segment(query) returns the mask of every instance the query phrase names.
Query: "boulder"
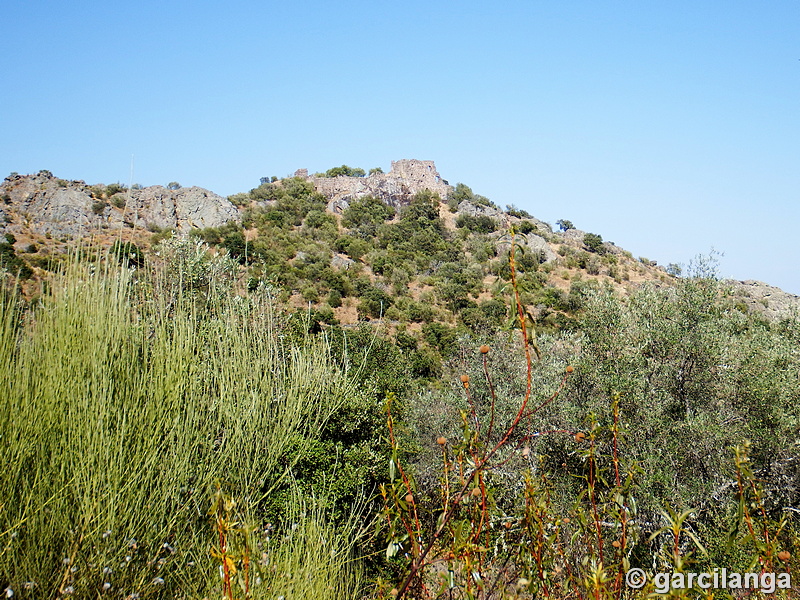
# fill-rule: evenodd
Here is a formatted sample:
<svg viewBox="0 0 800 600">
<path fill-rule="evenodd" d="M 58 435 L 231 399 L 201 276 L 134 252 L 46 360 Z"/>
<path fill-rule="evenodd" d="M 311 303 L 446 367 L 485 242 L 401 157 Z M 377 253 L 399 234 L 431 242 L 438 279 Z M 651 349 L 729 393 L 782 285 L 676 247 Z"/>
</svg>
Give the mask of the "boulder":
<svg viewBox="0 0 800 600">
<path fill-rule="evenodd" d="M 84 181 L 68 181 L 57 178 L 45 170 L 33 175 L 7 177 L 0 186 L 0 196 L 4 201 L 5 221 L 11 221 L 13 215 L 17 215 L 16 223 L 7 227 L 9 231 L 29 231 L 39 234 L 49 234 L 54 237 L 82 237 L 100 229 L 128 227 L 174 229 L 185 233 L 193 228 L 219 227 L 230 221 L 241 222 L 240 212 L 228 200 L 202 188 L 194 187 L 171 190 L 161 186 L 154 186 L 117 194 L 124 204 L 116 205 L 108 201 L 108 185 L 87 186 Z"/>
<path fill-rule="evenodd" d="M 745 303 L 750 311 L 760 314 L 772 321 L 795 317 L 800 317 L 800 296 L 786 292 L 781 289 L 759 281 L 751 280 L 740 281 L 730 280 L 722 281 L 731 287 L 734 295 Z"/>
</svg>

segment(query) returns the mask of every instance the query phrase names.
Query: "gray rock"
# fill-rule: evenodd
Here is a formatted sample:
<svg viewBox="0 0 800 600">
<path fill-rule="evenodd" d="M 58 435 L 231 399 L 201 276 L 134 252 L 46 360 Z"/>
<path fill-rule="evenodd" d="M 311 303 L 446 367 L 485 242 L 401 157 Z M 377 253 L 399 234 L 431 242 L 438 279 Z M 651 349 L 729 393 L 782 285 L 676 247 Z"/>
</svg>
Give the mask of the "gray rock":
<svg viewBox="0 0 800 600">
<path fill-rule="evenodd" d="M 506 225 L 510 222 L 510 217 L 503 211 L 491 206 L 479 205 L 465 200 L 460 202 L 457 208 L 457 214 L 469 215 L 474 217 L 485 216 L 497 219 L 501 224 Z"/>
<path fill-rule="evenodd" d="M 543 238 L 531 232 L 525 235 L 518 235 L 516 238 L 517 242 L 529 252 L 543 252 L 544 262 L 549 262 L 557 259 L 557 255 L 551 248 L 548 242 Z M 510 240 L 505 232 L 495 232 L 489 235 L 499 240 L 496 246 L 499 255 L 507 252 L 510 248 Z"/>
<path fill-rule="evenodd" d="M 369 195 L 373 196 L 396 208 L 409 203 L 414 194 L 427 189 L 433 191 L 444 200 L 452 191 L 452 187 L 441 178 L 432 161 L 410 159 L 393 161 L 390 173 L 376 173 L 363 177 L 342 176 L 329 178 L 323 177 L 308 177 L 305 169 L 297 170 L 294 175 L 306 179 L 312 182 L 316 190 L 330 200 L 329 211 L 339 214 L 343 210 L 341 202 L 346 203 L 358 198 Z"/>
<path fill-rule="evenodd" d="M 724 280 L 723 283 L 729 285 L 735 297 L 743 301 L 751 312 L 759 313 L 770 320 L 775 321 L 793 317 L 800 318 L 800 296 L 788 293 L 781 289 L 759 281 L 751 280 L 740 281 L 732 280 Z"/>
<path fill-rule="evenodd" d="M 241 215 L 234 205 L 224 198 L 207 190 L 197 187 L 182 188 L 178 190 L 170 190 L 161 186 L 152 186 L 140 190 L 132 191 L 131 200 L 125 213 L 126 218 L 135 222 L 139 226 L 173 229 L 183 232 L 187 232 L 194 228 L 220 227 L 230 221 L 241 222 Z"/>
<path fill-rule="evenodd" d="M 343 211 L 349 209 L 349 201 L 343 198 L 337 198 L 329 201 L 327 205 L 327 210 L 332 213 L 342 215 Z"/>
<path fill-rule="evenodd" d="M 240 223 L 241 217 L 235 206 L 227 200 L 207 190 L 197 187 L 172 190 L 158 186 L 124 192 L 125 206 L 120 208 L 93 196 L 95 190 L 81 181 L 60 180 L 45 170 L 34 175 L 8 177 L 0 186 L 0 194 L 5 200 L 4 209 L 8 220 L 15 213 L 18 222 L 8 228 L 22 231 L 26 229 L 39 234 L 49 234 L 54 237 L 81 237 L 103 228 L 166 228 L 186 232 L 193 228 L 218 227 L 232 220 Z M 107 186 L 99 185 L 93 187 L 105 192 Z"/>
<path fill-rule="evenodd" d="M 582 245 L 583 243 L 583 239 L 587 232 L 577 229 L 569 229 L 559 234 L 567 241 L 575 244 Z"/>
<path fill-rule="evenodd" d="M 331 260 L 332 267 L 342 270 L 347 270 L 356 262 L 345 255 L 341 254 L 334 254 Z"/>
</svg>

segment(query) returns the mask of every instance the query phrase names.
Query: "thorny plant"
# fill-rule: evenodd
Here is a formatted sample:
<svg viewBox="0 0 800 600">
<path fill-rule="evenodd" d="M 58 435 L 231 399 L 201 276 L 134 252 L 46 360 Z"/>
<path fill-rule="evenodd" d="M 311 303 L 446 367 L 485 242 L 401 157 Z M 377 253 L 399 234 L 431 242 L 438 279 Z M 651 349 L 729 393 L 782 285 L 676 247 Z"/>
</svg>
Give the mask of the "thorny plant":
<svg viewBox="0 0 800 600">
<path fill-rule="evenodd" d="M 436 439 L 442 453 L 440 488 L 434 507 L 424 500 L 409 469 L 400 463 L 401 450 L 395 431 L 391 395 L 387 403 L 389 440 L 391 444 L 390 483 L 381 487 L 388 541 L 386 557 L 404 565 L 399 584 L 388 593 L 393 597 L 490 599 L 532 597 L 618 600 L 646 596 L 654 590 L 652 581 L 637 591 L 628 588 L 624 577 L 632 566 L 681 572 L 708 564 L 695 558 L 694 550 L 708 556 L 690 521 L 696 515 L 694 510 L 677 511 L 667 507 L 663 514 L 664 526 L 645 538 L 644 529 L 651 529 L 638 514 L 635 496 L 638 465 L 620 460 L 620 446 L 625 443 L 620 424 L 620 393 L 612 393 L 608 416 L 589 415 L 581 431 L 554 430 L 534 432 L 525 422 L 559 397 L 573 368 L 568 366 L 556 390 L 537 406 L 531 406 L 533 353 L 540 355 L 528 327 L 529 317 L 520 299 L 515 260 L 515 235 L 512 230 L 509 260 L 517 321 L 523 344 L 526 369 L 526 391 L 512 420 L 505 427 L 497 422 L 495 409 L 497 398 L 487 362 L 488 345 L 480 348 L 489 400 L 488 416 L 479 417 L 467 374 L 460 377 L 469 410 L 462 412 L 462 438 L 453 443 L 442 437 Z M 730 543 L 735 542 L 740 528 L 747 532 L 741 543 L 751 542 L 755 547 L 751 568 L 758 564 L 763 572 L 776 566 L 776 558 L 788 565 L 791 553 L 779 550 L 778 540 L 786 525 L 786 518 L 774 526 L 767 517 L 762 490 L 751 470 L 747 444 L 735 449 L 738 510 Z M 544 458 L 531 455 L 532 440 L 546 433 L 571 435 L 576 445 L 568 472 L 579 485 L 567 503 L 555 497 L 558 488 Z M 507 463 L 517 453 L 527 460 L 529 468 L 523 475 L 522 504 L 507 515 L 496 500 L 498 489 L 492 485 L 492 472 Z M 679 589 L 679 598 L 691 592 Z"/>
<path fill-rule="evenodd" d="M 746 441 L 741 445 L 734 447 L 734 462 L 736 470 L 737 493 L 736 518 L 728 540 L 729 545 L 735 543 L 739 531 L 744 524 L 746 535 L 740 543 L 752 544 L 754 549 L 750 570 L 759 567 L 761 572 L 775 571 L 784 563 L 788 572 L 791 555 L 787 550 L 780 549 L 786 542 L 785 538 L 788 519 L 785 513 L 777 523 L 769 518 L 765 504 L 763 486 L 753 472 L 750 457 L 750 442 Z"/>
<path fill-rule="evenodd" d="M 486 481 L 489 470 L 507 460 L 503 455 L 521 421 L 555 400 L 565 383 L 566 374 L 558 390 L 537 407 L 529 408 L 532 391 L 532 343 L 528 330 L 528 318 L 520 298 L 515 266 L 515 232 L 511 232 L 510 267 L 515 306 L 523 343 L 526 365 L 526 392 L 513 420 L 495 438 L 495 407 L 497 398 L 487 366 L 488 346 L 481 347 L 485 374 L 491 397 L 489 424 L 479 422 L 470 390 L 469 376 L 462 374 L 461 381 L 470 405 L 469 414 L 463 413 L 463 438 L 448 452 L 448 441 L 442 437 L 437 440 L 443 451 L 443 482 L 439 514 L 432 531 L 423 531 L 419 505 L 415 497 L 415 486 L 410 476 L 398 460 L 399 450 L 395 434 L 390 396 L 387 403 L 388 427 L 392 451 L 390 466 L 391 483 L 382 487 L 381 492 L 384 500 L 389 531 L 388 559 L 402 551 L 410 560 L 408 571 L 398 589 L 391 590 L 394 596 L 403 597 L 412 587 L 415 595 L 428 596 L 423 574 L 427 566 L 443 561 L 448 564 L 447 588 L 453 587 L 453 566 L 457 560 L 468 575 L 465 583 L 467 596 L 474 596 L 476 591 L 485 589 L 486 557 L 491 542 L 490 519 L 494 501 Z"/>
<path fill-rule="evenodd" d="M 214 522 L 214 527 L 218 537 L 217 546 L 211 548 L 211 555 L 220 562 L 220 568 L 223 582 L 222 595 L 224 600 L 234 600 L 233 582 L 237 581 L 244 594 L 244 599 L 249 600 L 251 596 L 251 538 L 254 528 L 242 524 L 235 519 L 236 502 L 228 495 L 222 491 L 221 485 L 217 483 L 216 490 L 212 496 L 212 503 L 208 513 Z"/>
<path fill-rule="evenodd" d="M 747 573 L 791 573 L 791 554 L 786 548 L 794 545 L 796 541 L 789 539 L 787 531 L 788 519 L 784 514 L 777 522 L 769 516 L 765 503 L 765 495 L 763 487 L 753 471 L 750 456 L 750 442 L 746 440 L 733 448 L 735 475 L 735 513 L 727 542 L 728 549 L 750 547 L 747 563 L 740 566 L 740 570 Z M 696 511 L 690 508 L 679 513 L 668 506 L 663 514 L 666 525 L 651 535 L 648 541 L 662 540 L 657 556 L 660 572 L 683 573 L 691 571 L 710 571 L 713 564 L 708 562 L 708 552 L 689 521 Z M 735 598 L 727 589 L 709 590 L 691 588 L 687 589 L 670 589 L 668 596 L 675 598 Z M 696 557 L 696 552 L 700 553 L 705 560 Z M 643 591 L 653 591 L 646 587 Z M 784 597 L 792 597 L 791 592 Z"/>
<path fill-rule="evenodd" d="M 412 475 L 399 461 L 400 449 L 396 438 L 391 396 L 387 404 L 389 437 L 392 449 L 389 484 L 382 487 L 388 533 L 387 559 L 404 557 L 408 564 L 399 586 L 390 591 L 397 599 L 407 595 L 422 598 L 436 597 L 493 598 L 540 592 L 546 597 L 621 597 L 624 573 L 629 563 L 632 529 L 628 522 L 636 507 L 631 495 L 634 470 L 623 473 L 619 459 L 619 398 L 614 396 L 612 425 L 603 429 L 592 418 L 587 433 L 561 430 L 540 432 L 524 431 L 524 423 L 558 398 L 574 368 L 568 365 L 557 389 L 537 405 L 531 406 L 533 353 L 540 357 L 529 326 L 530 317 L 521 301 L 515 261 L 516 235 L 512 229 L 509 259 L 514 304 L 525 360 L 526 390 L 510 424 L 497 423 L 497 396 L 486 360 L 491 348 L 482 345 L 480 352 L 490 401 L 488 416 L 480 418 L 471 392 L 469 376 L 460 376 L 470 410 L 462 412 L 462 438 L 453 444 L 441 436 L 436 440 L 442 451 L 442 471 L 440 497 L 432 512 L 420 501 Z M 524 476 L 524 507 L 515 515 L 506 515 L 499 509 L 492 483 L 492 472 L 519 454 L 533 467 L 530 442 L 544 433 L 570 434 L 578 444 L 585 487 L 572 511 L 575 526 L 569 517 L 556 515 L 544 469 L 530 469 Z M 576 562 L 565 549 L 577 541 L 587 546 L 582 561 Z M 603 461 L 598 460 L 602 444 Z M 607 539 L 612 550 L 604 548 Z"/>
</svg>

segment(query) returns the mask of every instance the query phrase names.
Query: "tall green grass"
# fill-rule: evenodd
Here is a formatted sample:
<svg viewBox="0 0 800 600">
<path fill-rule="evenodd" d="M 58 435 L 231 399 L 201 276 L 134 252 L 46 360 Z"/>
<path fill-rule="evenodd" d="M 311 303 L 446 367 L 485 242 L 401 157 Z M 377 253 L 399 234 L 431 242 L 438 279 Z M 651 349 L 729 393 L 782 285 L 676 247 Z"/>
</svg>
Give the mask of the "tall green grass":
<svg viewBox="0 0 800 600">
<path fill-rule="evenodd" d="M 215 481 L 237 502 L 237 518 L 252 525 L 254 541 L 252 561 L 253 597 L 274 597 L 267 582 L 277 563 L 293 564 L 294 553 L 322 552 L 320 544 L 290 536 L 285 549 L 267 542 L 259 512 L 276 484 L 292 470 L 287 451 L 309 442 L 352 389 L 344 373 L 336 369 L 322 341 L 284 342 L 271 299 L 265 294 L 244 298 L 229 293 L 201 299 L 188 293 L 154 294 L 160 283 L 144 273 L 110 268 L 93 271 L 75 263 L 54 281 L 35 309 L 22 312 L 17 298 L 6 294 L 0 305 L 0 453 L 3 469 L 0 479 L 0 590 L 11 587 L 16 597 L 202 598 L 220 596 L 219 562 L 210 553 L 216 537 L 208 512 Z M 292 598 L 316 597 L 314 577 L 326 585 L 338 577 L 349 591 L 357 584 L 343 558 L 348 547 L 343 541 L 307 582 L 312 592 L 295 591 Z M 316 512 L 302 526 L 332 540 L 340 539 Z"/>
</svg>

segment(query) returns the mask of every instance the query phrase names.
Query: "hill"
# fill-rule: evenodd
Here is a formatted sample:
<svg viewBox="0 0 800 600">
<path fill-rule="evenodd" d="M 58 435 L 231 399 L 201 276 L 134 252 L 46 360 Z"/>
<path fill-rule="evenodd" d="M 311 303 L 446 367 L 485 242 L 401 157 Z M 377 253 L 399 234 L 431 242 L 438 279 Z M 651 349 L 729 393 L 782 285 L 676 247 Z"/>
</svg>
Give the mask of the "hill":
<svg viewBox="0 0 800 600">
<path fill-rule="evenodd" d="M 243 287 L 272 286 L 284 302 L 296 309 L 311 309 L 317 327 L 335 324 L 351 327 L 364 320 L 386 324 L 392 332 L 407 331 L 418 337 L 442 326 L 475 334 L 495 328 L 510 316 L 502 288 L 509 282 L 508 259 L 511 230 L 520 249 L 516 257 L 524 303 L 540 329 L 572 328 L 587 289 L 607 286 L 623 297 L 644 283 L 672 286 L 679 271 L 673 264 L 665 269 L 563 219 L 556 228 L 513 206 L 502 209 L 461 182 L 453 186 L 439 174 L 433 161 L 396 160 L 387 174 L 376 168 L 369 172 L 344 165 L 310 176 L 305 168 L 282 180 L 264 178 L 258 187 L 225 199 L 203 188 L 178 185 L 143 187 L 61 180 L 46 170 L 33 175 L 10 174 L 0 185 L 0 218 L 7 241 L 3 255 L 9 271 L 22 268 L 35 279 L 57 268 L 75 240 L 107 248 L 117 240 L 130 243 L 145 252 L 164 239 L 189 235 L 226 251 L 238 264 Z M 742 310 L 760 313 L 764 318 L 782 319 L 800 306 L 800 298 L 756 282 L 727 282 Z"/>
<path fill-rule="evenodd" d="M 127 597 L 169 598 L 232 597 L 382 598 L 455 596 L 533 598 L 547 587 L 550 597 L 637 598 L 653 593 L 655 572 L 704 571 L 797 571 L 800 504 L 797 435 L 800 424 L 800 320 L 773 311 L 793 299 L 766 285 L 748 283 L 748 299 L 716 279 L 709 263 L 688 277 L 674 275 L 562 220 L 557 229 L 512 206 L 503 210 L 462 183 L 451 186 L 423 161 L 397 161 L 390 172 L 368 174 L 344 165 L 311 177 L 302 171 L 226 199 L 180 185 L 135 189 L 58 180 L 49 173 L 8 177 L 2 186 L 6 241 L 0 248 L 5 274 L 0 291 L 0 416 L 0 454 L 10 473 L 2 481 L 0 584 L 16 597 Z M 623 588 L 625 571 L 633 566 L 651 577 L 640 595 Z M 28 281 L 20 297 L 12 272 Z"/>
</svg>

